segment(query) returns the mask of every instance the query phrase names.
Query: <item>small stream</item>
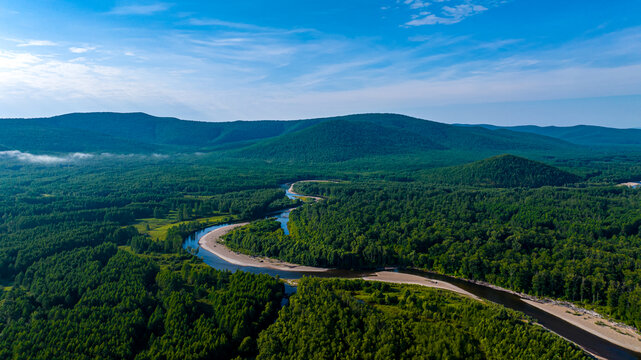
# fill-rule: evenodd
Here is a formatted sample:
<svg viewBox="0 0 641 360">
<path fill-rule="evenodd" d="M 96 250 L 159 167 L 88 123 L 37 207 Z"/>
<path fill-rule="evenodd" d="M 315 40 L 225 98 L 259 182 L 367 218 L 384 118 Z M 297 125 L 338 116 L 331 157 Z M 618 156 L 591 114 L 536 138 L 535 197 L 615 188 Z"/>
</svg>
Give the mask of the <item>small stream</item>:
<svg viewBox="0 0 641 360">
<path fill-rule="evenodd" d="M 539 324 L 561 336 L 577 344 L 592 353 L 607 359 L 617 359 L 630 360 L 641 359 L 641 354 L 629 350 L 607 341 L 542 310 L 528 304 L 518 296 L 511 293 L 452 277 L 415 270 L 400 270 L 399 272 L 422 276 L 433 280 L 447 282 L 469 292 L 481 298 L 523 313 L 535 319 Z M 264 274 L 285 279 L 298 279 L 304 276 L 310 276 L 326 278 L 330 277 L 350 279 L 359 279 L 373 272 L 365 271 L 356 271 L 333 269 L 326 272 L 318 273 L 287 271 L 231 264 L 204 249 L 200 249 L 198 242 L 203 236 L 212 231 L 231 224 L 222 224 L 203 229 L 192 234 L 184 241 L 183 248 L 199 249 L 197 256 L 203 259 L 206 264 L 218 270 L 227 270 L 233 272 L 238 270 L 257 274 Z M 287 225 L 290 213 L 294 209 L 287 209 L 269 216 L 281 223 L 281 228 L 289 235 Z M 286 191 L 286 195 L 292 200 L 297 196 L 288 191 L 289 184 L 280 186 Z M 285 289 L 287 296 L 295 292 L 295 288 L 285 283 Z"/>
</svg>

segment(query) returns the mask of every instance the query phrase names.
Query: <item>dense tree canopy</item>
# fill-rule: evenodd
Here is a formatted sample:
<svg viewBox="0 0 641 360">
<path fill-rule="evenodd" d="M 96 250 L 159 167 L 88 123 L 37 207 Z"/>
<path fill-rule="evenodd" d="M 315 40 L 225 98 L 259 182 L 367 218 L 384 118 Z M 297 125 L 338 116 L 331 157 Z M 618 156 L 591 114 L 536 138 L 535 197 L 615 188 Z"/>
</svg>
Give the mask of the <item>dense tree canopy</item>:
<svg viewBox="0 0 641 360">
<path fill-rule="evenodd" d="M 239 272 L 234 273 L 215 271 L 181 248 L 184 237 L 195 230 L 222 222 L 260 219 L 270 212 L 296 204 L 285 198 L 281 184 L 298 179 L 329 178 L 352 181 L 341 184 L 301 184 L 298 190 L 327 198 L 320 203 L 305 205 L 292 213 L 289 237 L 271 220 L 258 220 L 228 236 L 229 245 L 242 251 L 264 254 L 304 264 L 355 268 L 388 265 L 415 266 L 486 281 L 530 293 L 564 298 L 597 306 L 619 318 L 639 324 L 641 296 L 639 285 L 639 192 L 611 187 L 516 189 L 486 189 L 428 184 L 421 171 L 425 159 L 383 157 L 307 167 L 239 160 L 233 164 L 205 155 L 177 155 L 173 158 L 105 156 L 103 162 L 39 166 L 4 159 L 0 167 L 0 359 L 102 358 L 145 359 L 255 358 L 274 358 L 277 350 L 284 356 L 315 346 L 320 357 L 343 350 L 375 356 L 367 347 L 351 348 L 359 336 L 368 343 L 389 341 L 393 348 L 381 348 L 380 358 L 392 351 L 409 359 L 421 353 L 469 357 L 497 346 L 495 358 L 531 354 L 515 343 L 501 343 L 506 336 L 533 339 L 532 353 L 548 354 L 553 350 L 572 358 L 581 354 L 551 334 L 516 321 L 519 315 L 444 295 L 392 287 L 365 284 L 328 286 L 311 283 L 280 313 L 282 317 L 266 336 L 258 334 L 275 321 L 283 295 L 283 285 L 277 279 Z M 600 180 L 634 175 L 636 167 L 611 167 L 605 160 L 595 171 Z M 502 319 L 474 329 L 475 313 Z M 317 335 L 299 321 L 316 320 L 328 331 Z M 294 337 L 310 340 L 304 347 L 278 348 Z M 333 320 L 345 325 L 343 333 L 330 325 Z M 382 327 L 393 327 L 400 332 L 373 332 Z M 309 298 L 309 294 L 328 300 L 325 304 Z M 296 332 L 287 332 L 283 324 L 295 325 Z"/>
<path fill-rule="evenodd" d="M 641 193 L 626 188 L 600 187 L 577 189 L 547 187 L 539 189 L 458 189 L 427 186 L 414 183 L 361 183 L 349 184 L 301 183 L 297 189 L 305 193 L 327 196 L 327 200 L 301 208 L 291 213 L 289 227 L 291 235 L 287 236 L 276 225 L 267 220 L 236 230 L 226 237 L 228 245 L 239 250 L 283 259 L 291 262 L 314 266 L 356 268 L 370 268 L 394 265 L 416 267 L 488 282 L 522 292 L 571 300 L 600 307 L 617 318 L 641 327 L 641 238 L 640 234 L 641 212 L 637 205 L 641 199 Z"/>
<path fill-rule="evenodd" d="M 251 219 L 293 204 L 280 189 L 275 189 L 269 181 L 250 174 L 244 176 L 222 170 L 205 173 L 204 179 L 188 178 L 190 167 L 163 166 L 159 171 L 154 164 L 134 163 L 115 170 L 104 168 L 69 168 L 51 167 L 22 170 L 0 169 L 2 173 L 0 204 L 0 280 L 9 286 L 0 291 L 0 359 L 204 359 L 213 357 L 227 359 L 256 354 L 255 340 L 260 330 L 273 322 L 283 296 L 283 284 L 270 276 L 215 271 L 182 250 L 183 236 L 203 225 L 190 220 L 220 214 L 237 218 Z M 179 224 L 169 228 L 164 239 L 153 239 L 138 232 L 133 226 L 140 218 L 154 217 Z"/>
<path fill-rule="evenodd" d="M 391 285 L 373 282 L 336 280 L 331 281 L 306 278 L 300 282 L 297 293 L 291 298 L 290 305 L 281 310 L 278 320 L 260 335 L 258 342 L 259 350 L 258 360 L 277 359 L 402 359 L 539 359 L 548 358 L 571 359 L 588 359 L 583 352 L 560 338 L 530 323 L 520 315 L 495 305 L 489 305 L 446 292 L 412 286 Z"/>
</svg>

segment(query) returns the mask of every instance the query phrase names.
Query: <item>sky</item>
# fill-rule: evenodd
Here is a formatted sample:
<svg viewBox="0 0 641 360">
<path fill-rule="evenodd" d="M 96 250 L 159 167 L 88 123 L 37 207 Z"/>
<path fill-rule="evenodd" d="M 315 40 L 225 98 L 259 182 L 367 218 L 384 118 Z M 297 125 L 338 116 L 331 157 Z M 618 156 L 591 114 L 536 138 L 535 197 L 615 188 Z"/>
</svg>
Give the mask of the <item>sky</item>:
<svg viewBox="0 0 641 360">
<path fill-rule="evenodd" d="M 559 125 L 589 124 L 623 128 L 641 128 L 641 0 L 600 1 L 596 0 L 324 0 L 165 1 L 85 0 L 0 0 L 0 117 L 34 117 L 92 111 L 145 112 L 153 115 L 205 121 L 297 119 L 360 113 L 383 112 L 399 113 L 447 123 L 486 123 L 500 125 Z"/>
</svg>

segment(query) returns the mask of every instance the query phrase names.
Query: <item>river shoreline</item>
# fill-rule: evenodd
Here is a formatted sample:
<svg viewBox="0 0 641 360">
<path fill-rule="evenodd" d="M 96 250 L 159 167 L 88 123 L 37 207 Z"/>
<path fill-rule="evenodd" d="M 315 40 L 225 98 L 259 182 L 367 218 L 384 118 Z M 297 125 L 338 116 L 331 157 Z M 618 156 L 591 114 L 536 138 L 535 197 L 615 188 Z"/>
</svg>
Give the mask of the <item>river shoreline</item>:
<svg viewBox="0 0 641 360">
<path fill-rule="evenodd" d="M 641 354 L 641 334 L 633 327 L 610 319 L 594 311 L 589 310 L 568 302 L 564 301 L 547 298 L 540 298 L 529 294 L 521 293 L 486 282 L 461 278 L 453 278 L 459 280 L 504 292 L 514 295 L 527 304 L 565 321 L 600 338 L 622 347 L 636 352 Z M 418 271 L 424 271 L 419 269 L 414 269 Z"/>
<path fill-rule="evenodd" d="M 568 323 L 603 340 L 639 354 L 641 350 L 641 335 L 632 327 L 609 320 L 598 313 L 581 308 L 575 305 L 548 299 L 541 299 L 483 282 L 474 281 L 463 279 L 457 279 L 514 295 L 527 304 Z M 321 277 L 324 272 L 331 277 L 330 269 L 305 266 L 283 262 L 279 260 L 236 253 L 225 246 L 222 237 L 230 231 L 247 223 L 240 223 L 225 226 L 214 230 L 206 234 L 199 240 L 199 244 L 202 248 L 225 261 L 236 265 L 285 271 L 292 273 L 308 273 L 312 276 L 317 273 Z M 431 279 L 420 275 L 391 271 L 377 271 L 352 277 L 346 276 L 341 278 L 361 279 L 369 281 L 378 281 L 397 284 L 412 284 L 450 291 L 481 301 L 488 301 L 446 281 Z M 288 186 L 288 196 L 313 198 L 316 202 L 323 199 L 296 193 L 292 190 L 296 182 Z M 603 358 L 595 354 L 584 348 L 585 351 L 598 358 Z M 312 182 L 318 180 L 307 180 L 302 182 Z M 287 275 L 282 278 L 287 279 Z"/>
<path fill-rule="evenodd" d="M 641 352 L 641 336 L 628 326 L 611 321 L 596 313 L 568 304 L 547 299 L 541 299 L 502 288 L 494 285 L 476 282 L 471 282 L 516 295 L 528 304 L 548 313 L 603 339 L 622 347 L 637 352 Z M 212 231 L 200 239 L 199 244 L 203 249 L 228 262 L 236 265 L 270 269 L 300 273 L 324 273 L 332 269 L 306 266 L 284 262 L 276 259 L 252 256 L 235 252 L 225 246 L 222 237 L 233 229 L 249 224 L 247 223 L 239 223 L 222 227 Z M 362 277 L 353 277 L 353 279 L 362 279 L 368 281 L 377 281 L 398 284 L 410 284 L 450 291 L 478 300 L 483 300 L 477 296 L 446 281 L 429 279 L 418 275 L 408 274 L 391 271 L 377 271 Z"/>
<path fill-rule="evenodd" d="M 304 194 L 297 193 L 293 190 L 294 186 L 297 183 L 310 182 L 332 182 L 328 180 L 305 180 L 301 181 L 295 182 L 291 184 L 287 191 L 288 192 L 292 195 L 298 197 L 313 199 L 314 201 L 318 201 L 323 200 L 323 198 L 314 196 L 302 195 Z"/>
<path fill-rule="evenodd" d="M 510 293 L 520 297 L 524 302 L 559 318 L 594 335 L 624 348 L 637 352 L 641 352 L 641 337 L 631 327 L 613 322 L 596 313 L 571 305 L 547 299 L 540 299 L 489 284 L 472 282 Z M 235 252 L 229 249 L 222 240 L 223 236 L 234 229 L 249 224 L 247 223 L 239 223 L 222 227 L 212 231 L 200 239 L 199 244 L 205 250 L 234 265 L 271 269 L 291 272 L 314 273 L 323 273 L 332 269 L 293 264 L 278 260 L 262 257 L 252 256 Z M 353 277 L 353 279 L 362 279 L 368 281 L 377 281 L 396 284 L 406 284 L 417 285 L 449 291 L 477 300 L 483 300 L 477 296 L 453 284 L 440 280 L 429 279 L 421 276 L 390 271 L 377 271 L 362 277 Z"/>
<path fill-rule="evenodd" d="M 390 271 L 378 271 L 372 274 L 354 279 L 362 279 L 368 281 L 376 281 L 388 283 L 399 284 L 417 285 L 454 292 L 467 297 L 480 301 L 482 299 L 475 295 L 452 284 L 442 281 L 430 279 L 416 275 L 402 273 Z"/>
<path fill-rule="evenodd" d="M 524 302 L 539 309 L 557 317 L 592 334 L 615 344 L 633 351 L 641 353 L 641 334 L 634 327 L 614 321 L 594 311 L 589 310 L 568 302 L 564 301 L 547 298 L 542 298 L 500 287 L 487 282 L 458 278 L 461 280 L 508 293 L 517 296 Z"/>
<path fill-rule="evenodd" d="M 235 229 L 250 224 L 245 222 L 225 226 L 214 230 L 202 237 L 199 241 L 201 248 L 230 263 L 236 265 L 270 269 L 293 272 L 312 273 L 321 273 L 333 270 L 328 268 L 313 267 L 289 263 L 275 259 L 248 255 L 232 251 L 224 243 L 223 236 Z M 399 284 L 410 284 L 428 287 L 450 291 L 475 299 L 480 300 L 480 298 L 452 284 L 442 281 L 430 279 L 417 275 L 408 274 L 391 271 L 376 271 L 363 276 L 350 278 L 353 279 L 362 279 L 368 281 L 376 281 Z"/>
<path fill-rule="evenodd" d="M 224 243 L 222 237 L 234 229 L 250 223 L 238 223 L 236 224 L 228 225 L 214 230 L 202 237 L 199 241 L 201 248 L 230 263 L 235 265 L 244 266 L 266 268 L 277 270 L 295 272 L 325 272 L 330 269 L 305 266 L 284 262 L 279 260 L 262 257 L 257 257 L 235 252 L 229 249 Z"/>
<path fill-rule="evenodd" d="M 612 321 L 595 312 L 569 304 L 552 300 L 534 300 L 523 297 L 521 299 L 528 304 L 566 321 L 571 324 L 580 328 L 592 334 L 624 348 L 641 353 L 641 336 L 629 326 Z"/>
</svg>

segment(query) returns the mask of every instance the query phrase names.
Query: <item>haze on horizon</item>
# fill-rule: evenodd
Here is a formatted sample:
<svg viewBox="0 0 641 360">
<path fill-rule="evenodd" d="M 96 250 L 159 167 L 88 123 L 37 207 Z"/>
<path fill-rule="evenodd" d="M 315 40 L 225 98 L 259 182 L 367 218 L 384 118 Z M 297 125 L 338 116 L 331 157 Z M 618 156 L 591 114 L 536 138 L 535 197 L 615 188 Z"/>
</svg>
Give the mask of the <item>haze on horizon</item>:
<svg viewBox="0 0 641 360">
<path fill-rule="evenodd" d="M 36 0 L 27 2 L 0 2 L 0 117 L 36 117 L 90 111 L 145 112 L 155 115 L 210 121 L 311 118 L 352 113 L 393 112 L 448 123 L 487 123 L 499 125 L 565 125 L 588 124 L 622 128 L 641 126 L 641 2 L 630 0 L 607 2 L 569 0 L 564 2 L 512 0 L 376 0 L 326 1 L 319 5 L 293 0 L 280 1 L 208 2 Z"/>
</svg>

